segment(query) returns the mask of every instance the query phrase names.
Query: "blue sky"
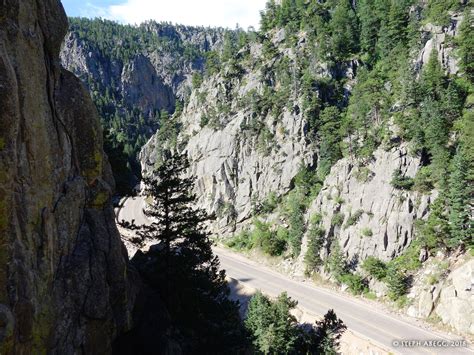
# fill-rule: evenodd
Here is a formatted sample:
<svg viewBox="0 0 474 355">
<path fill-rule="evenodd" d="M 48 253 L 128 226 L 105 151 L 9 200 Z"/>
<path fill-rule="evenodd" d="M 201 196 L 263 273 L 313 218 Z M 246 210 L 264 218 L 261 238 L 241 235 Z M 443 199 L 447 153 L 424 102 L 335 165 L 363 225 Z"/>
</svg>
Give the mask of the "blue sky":
<svg viewBox="0 0 474 355">
<path fill-rule="evenodd" d="M 237 23 L 244 28 L 251 26 L 258 28 L 260 18 L 259 13 L 265 6 L 266 0 L 62 0 L 65 10 L 69 16 L 93 17 L 100 17 L 114 20 L 124 23 L 137 24 L 150 19 L 190 25 L 207 26 L 218 26 L 234 28 Z"/>
</svg>

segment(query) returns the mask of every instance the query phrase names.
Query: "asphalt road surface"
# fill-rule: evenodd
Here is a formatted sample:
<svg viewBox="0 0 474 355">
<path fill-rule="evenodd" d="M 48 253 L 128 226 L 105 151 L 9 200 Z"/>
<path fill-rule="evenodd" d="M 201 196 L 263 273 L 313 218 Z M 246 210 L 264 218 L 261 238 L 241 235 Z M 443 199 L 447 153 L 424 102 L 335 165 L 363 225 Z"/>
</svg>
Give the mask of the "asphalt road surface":
<svg viewBox="0 0 474 355">
<path fill-rule="evenodd" d="M 275 272 L 264 266 L 247 259 L 242 256 L 220 248 L 214 248 L 215 253 L 219 256 L 222 268 L 226 270 L 228 276 L 255 289 L 259 289 L 268 294 L 274 296 L 286 291 L 290 297 L 298 301 L 299 307 L 313 314 L 322 316 L 330 309 L 334 309 L 338 317 L 342 319 L 349 329 L 359 336 L 366 338 L 394 353 L 405 354 L 473 354 L 472 348 L 455 346 L 460 337 L 444 334 L 426 329 L 406 321 L 395 315 L 383 312 L 379 307 L 374 307 L 370 304 L 341 293 L 315 286 L 309 283 L 294 280 L 285 275 Z M 131 222 L 133 218 L 136 224 L 142 224 L 148 222 L 142 211 L 145 204 L 144 200 L 139 196 L 134 198 L 127 199 L 119 212 L 118 219 Z M 436 346 L 403 345 L 408 341 L 437 341 Z"/>
</svg>

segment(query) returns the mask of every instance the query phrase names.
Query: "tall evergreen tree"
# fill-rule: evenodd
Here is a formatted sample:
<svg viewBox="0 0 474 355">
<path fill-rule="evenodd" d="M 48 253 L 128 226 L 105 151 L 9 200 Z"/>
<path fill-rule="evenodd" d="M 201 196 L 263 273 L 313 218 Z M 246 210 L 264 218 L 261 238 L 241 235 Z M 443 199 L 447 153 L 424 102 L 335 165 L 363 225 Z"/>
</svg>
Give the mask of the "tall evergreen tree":
<svg viewBox="0 0 474 355">
<path fill-rule="evenodd" d="M 141 245 L 146 241 L 159 243 L 144 255 L 138 252 L 133 262 L 147 284 L 155 290 L 165 302 L 168 310 L 181 333 L 187 338 L 183 343 L 187 352 L 200 353 L 218 353 L 230 350 L 235 351 L 245 346 L 236 303 L 228 299 L 229 290 L 225 278 L 225 272 L 220 270 L 218 257 L 214 255 L 211 248 L 212 244 L 204 223 L 210 218 L 203 210 L 193 207 L 195 196 L 192 192 L 195 179 L 185 176 L 189 164 L 185 154 L 175 154 L 171 156 L 168 151 L 165 161 L 154 173 L 152 178 L 146 176 L 143 180 L 146 186 L 144 195 L 151 204 L 144 209 L 144 213 L 150 220 L 149 224 L 138 226 L 128 223 L 122 222 L 123 226 L 134 230 L 137 236 L 137 243 Z"/>
<path fill-rule="evenodd" d="M 376 5 L 373 0 L 360 0 L 358 7 L 358 15 L 361 26 L 360 41 L 361 45 L 361 49 L 365 54 L 367 58 L 367 62 L 370 64 L 374 63 L 376 59 L 376 47 L 378 38 L 378 34 L 380 26 L 380 20 L 377 15 L 376 9 Z"/>
<path fill-rule="evenodd" d="M 448 242 L 448 246 L 455 247 L 462 243 L 470 246 L 474 245 L 473 239 L 472 220 L 471 210 L 473 201 L 472 188 L 469 184 L 468 177 L 468 164 L 461 149 L 459 149 L 453 160 L 453 168 L 449 180 L 450 192 L 449 197 L 450 211 L 449 218 L 451 237 Z"/>
<path fill-rule="evenodd" d="M 473 36 L 474 28 L 474 15 L 472 14 L 472 10 L 469 6 L 464 12 L 464 18 L 461 24 L 459 32 L 460 32 L 459 39 L 458 38 L 459 49 L 460 65 L 467 78 L 474 84 L 474 34 Z"/>
<path fill-rule="evenodd" d="M 339 129 L 340 131 L 340 114 L 337 107 L 332 106 L 324 109 L 320 115 L 320 124 L 321 124 L 319 132 L 320 142 L 320 155 L 319 172 L 322 179 L 328 174 L 331 167 L 342 155 L 339 143 L 341 139 Z"/>
<path fill-rule="evenodd" d="M 359 27 L 357 17 L 349 1 L 347 0 L 340 0 L 335 8 L 330 22 L 331 38 L 330 42 L 332 55 L 337 61 L 341 61 L 347 59 L 353 54 L 357 53 L 359 41 Z"/>
<path fill-rule="evenodd" d="M 294 349 L 298 336 L 297 319 L 289 312 L 296 306 L 297 302 L 288 297 L 286 293 L 282 293 L 274 303 L 265 296 L 259 292 L 250 301 L 245 325 L 250 334 L 257 353 L 268 354 L 286 354 L 291 353 Z"/>
</svg>

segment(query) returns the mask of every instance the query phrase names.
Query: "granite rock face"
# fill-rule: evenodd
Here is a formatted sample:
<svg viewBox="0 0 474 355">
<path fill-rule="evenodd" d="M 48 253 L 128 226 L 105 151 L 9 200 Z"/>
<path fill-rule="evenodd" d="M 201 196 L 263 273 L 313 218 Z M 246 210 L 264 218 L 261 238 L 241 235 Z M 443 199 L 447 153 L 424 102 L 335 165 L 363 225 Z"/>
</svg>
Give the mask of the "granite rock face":
<svg viewBox="0 0 474 355">
<path fill-rule="evenodd" d="M 462 334 L 474 334 L 473 311 L 474 313 L 474 260 L 470 257 L 466 255 L 457 258 L 455 257 L 447 258 L 440 256 L 434 257 L 427 261 L 415 279 L 415 283 L 412 288 L 408 296 L 411 301 L 411 305 L 407 310 L 408 315 L 418 318 L 439 317 L 444 324 L 448 325 Z"/>
<path fill-rule="evenodd" d="M 325 247 L 321 254 L 324 259 L 329 253 L 332 243 L 337 240 L 348 260 L 362 260 L 369 256 L 374 256 L 382 260 L 388 261 L 401 254 L 414 238 L 414 222 L 427 216 L 430 203 L 435 197 L 410 191 L 398 190 L 391 185 L 392 175 L 395 170 L 399 169 L 404 176 L 413 178 L 420 167 L 420 158 L 409 156 L 406 144 L 389 150 L 377 149 L 374 154 L 374 159 L 366 166 L 358 166 L 357 162 L 345 157 L 334 165 L 326 179 L 323 187 L 317 198 L 309 208 L 308 217 L 314 214 L 320 214 L 322 218 L 322 226 L 325 231 Z M 340 219 L 339 223 L 335 222 Z"/>
<path fill-rule="evenodd" d="M 449 39 L 457 36 L 463 17 L 461 14 L 454 14 L 451 18 L 450 24 L 447 26 L 439 26 L 428 23 L 422 27 L 422 37 L 424 45 L 418 56 L 416 63 L 416 67 L 419 69 L 428 62 L 431 54 L 435 49 L 438 53 L 438 59 L 448 73 L 454 75 L 459 72 L 459 60 L 453 53 L 454 48 L 453 43 Z"/>
<path fill-rule="evenodd" d="M 144 56 L 138 56 L 129 63 L 124 66 L 121 78 L 121 90 L 123 98 L 127 105 L 138 107 L 145 116 L 150 116 L 154 110 L 163 108 L 168 109 L 174 107 L 174 96 L 172 90 L 165 85 L 148 58 Z"/>
<path fill-rule="evenodd" d="M 191 79 L 194 73 L 203 71 L 205 62 L 204 53 L 221 47 L 223 42 L 224 30 L 158 23 L 150 21 L 139 26 L 150 43 L 139 43 L 140 49 L 132 54 L 130 58 L 117 58 L 111 51 L 103 50 L 86 34 L 81 36 L 76 28 L 72 27 L 67 34 L 60 53 L 61 62 L 65 68 L 69 70 L 79 77 L 90 90 L 108 90 L 113 95 L 118 109 L 130 111 L 137 109 L 146 117 L 151 116 L 154 111 L 166 110 L 170 112 L 174 110 L 176 100 L 184 100 L 189 96 L 191 89 Z M 186 48 L 194 50 L 198 54 L 189 56 L 185 54 Z M 162 39 L 167 44 L 159 44 Z M 123 26 L 116 23 L 117 27 Z"/>
<path fill-rule="evenodd" d="M 106 353 L 111 351 L 111 344 L 117 335 L 129 329 L 135 291 L 128 278 L 127 256 L 116 227 L 110 199 L 114 186 L 109 164 L 102 148 L 102 133 L 96 110 L 80 81 L 60 66 L 59 59 L 60 46 L 67 29 L 67 20 L 60 1 L 7 0 L 0 3 L 0 354 L 49 353 L 53 354 Z"/>
<path fill-rule="evenodd" d="M 282 195 L 291 190 L 294 178 L 302 166 L 313 165 L 317 156 L 317 150 L 309 142 L 306 135 L 307 121 L 299 108 L 284 108 L 280 119 L 276 120 L 274 115 L 268 113 L 262 118 L 252 109 L 245 102 L 262 93 L 265 79 L 261 72 L 249 69 L 238 79 L 232 76 L 228 67 L 224 72 L 205 81 L 199 89 L 192 92 L 188 103 L 179 119 L 183 126 L 179 138 L 181 144 L 187 152 L 191 167 L 190 174 L 196 177 L 196 192 L 199 206 L 218 216 L 212 230 L 217 233 L 227 233 L 239 228 L 251 218 L 256 205 L 262 201 L 271 193 Z M 164 144 L 157 133 L 144 147 L 141 153 L 142 168 L 145 174 L 151 173 L 158 159 L 157 148 Z M 254 44 L 248 49 L 255 61 L 263 60 L 260 45 Z M 258 119 L 262 122 L 257 132 L 252 127 Z M 281 35 L 277 33 L 275 39 Z"/>
</svg>

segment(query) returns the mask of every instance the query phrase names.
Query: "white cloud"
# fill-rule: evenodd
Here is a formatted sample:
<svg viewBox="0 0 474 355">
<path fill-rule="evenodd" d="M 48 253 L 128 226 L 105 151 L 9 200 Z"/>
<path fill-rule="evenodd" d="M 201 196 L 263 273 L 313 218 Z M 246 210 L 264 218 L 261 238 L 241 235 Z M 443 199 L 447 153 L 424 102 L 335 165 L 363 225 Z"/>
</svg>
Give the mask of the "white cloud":
<svg viewBox="0 0 474 355">
<path fill-rule="evenodd" d="M 86 2 L 85 6 L 80 10 L 80 15 L 84 17 L 95 18 L 93 17 L 110 18 L 111 20 L 110 13 L 107 8 L 103 7 L 97 6 L 89 2 Z"/>
<path fill-rule="evenodd" d="M 260 19 L 260 12 L 265 6 L 266 0 L 128 0 L 122 4 L 109 6 L 104 9 L 106 14 L 99 10 L 98 12 L 104 17 L 126 23 L 133 24 L 138 24 L 147 20 L 167 21 L 180 24 L 199 26 L 218 26 L 234 28 L 237 23 L 245 30 L 249 25 L 258 28 Z"/>
</svg>

